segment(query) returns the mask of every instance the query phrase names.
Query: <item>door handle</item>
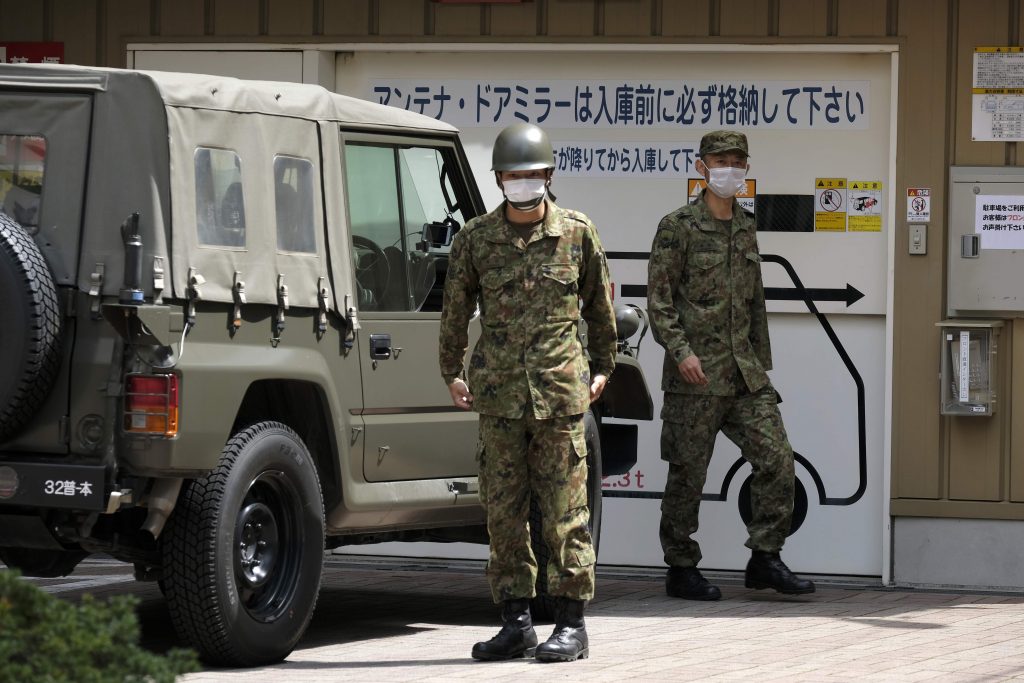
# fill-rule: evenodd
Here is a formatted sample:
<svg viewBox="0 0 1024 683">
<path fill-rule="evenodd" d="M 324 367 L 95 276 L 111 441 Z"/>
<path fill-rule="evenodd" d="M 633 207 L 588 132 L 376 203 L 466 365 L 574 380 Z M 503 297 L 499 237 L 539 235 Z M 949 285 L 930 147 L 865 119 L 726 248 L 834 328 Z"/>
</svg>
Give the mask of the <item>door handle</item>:
<svg viewBox="0 0 1024 683">
<path fill-rule="evenodd" d="M 391 338 L 391 334 L 369 334 L 369 348 L 371 360 L 385 360 L 391 358 L 392 354 Z"/>
</svg>

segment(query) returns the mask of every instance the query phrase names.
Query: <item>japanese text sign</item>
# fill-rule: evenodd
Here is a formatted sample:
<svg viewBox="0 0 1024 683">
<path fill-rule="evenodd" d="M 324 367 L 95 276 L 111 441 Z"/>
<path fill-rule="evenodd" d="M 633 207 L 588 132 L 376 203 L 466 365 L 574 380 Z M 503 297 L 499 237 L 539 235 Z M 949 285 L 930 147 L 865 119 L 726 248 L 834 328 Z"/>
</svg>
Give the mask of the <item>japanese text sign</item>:
<svg viewBox="0 0 1024 683">
<path fill-rule="evenodd" d="M 510 80 L 442 80 L 376 79 L 370 85 L 369 99 L 433 117 L 461 127 L 482 126 L 503 126 L 520 120 L 553 128 L 617 128 L 621 129 L 737 127 L 798 130 L 823 129 L 830 130 L 869 129 L 869 81 L 766 81 L 740 82 L 681 80 L 634 81 L 578 80 L 528 81 Z"/>
</svg>

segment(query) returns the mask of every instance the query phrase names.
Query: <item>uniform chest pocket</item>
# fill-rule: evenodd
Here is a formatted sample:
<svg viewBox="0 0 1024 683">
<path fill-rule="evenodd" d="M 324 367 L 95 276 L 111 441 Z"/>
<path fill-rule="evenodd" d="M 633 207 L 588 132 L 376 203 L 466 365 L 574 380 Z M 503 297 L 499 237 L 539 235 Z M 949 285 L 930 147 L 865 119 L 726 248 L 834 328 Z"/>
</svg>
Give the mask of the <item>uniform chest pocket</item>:
<svg viewBox="0 0 1024 683">
<path fill-rule="evenodd" d="M 725 260 L 725 254 L 718 252 L 697 252 L 692 255 L 691 262 L 694 267 L 699 270 L 704 271 L 712 269 L 723 264 Z"/>
<path fill-rule="evenodd" d="M 691 252 L 687 262 L 685 282 L 685 297 L 692 301 L 705 301 L 723 297 L 727 293 L 729 285 L 725 253 L 714 251 Z"/>
<path fill-rule="evenodd" d="M 491 326 L 500 325 L 508 325 L 519 313 L 516 305 L 515 268 L 496 268 L 487 271 L 480 277 L 482 324 Z"/>
<path fill-rule="evenodd" d="M 548 321 L 568 321 L 578 319 L 579 315 L 578 280 L 579 272 L 577 265 L 572 263 L 545 264 L 539 267 L 537 281 L 539 291 L 537 301 L 544 309 Z"/>
</svg>

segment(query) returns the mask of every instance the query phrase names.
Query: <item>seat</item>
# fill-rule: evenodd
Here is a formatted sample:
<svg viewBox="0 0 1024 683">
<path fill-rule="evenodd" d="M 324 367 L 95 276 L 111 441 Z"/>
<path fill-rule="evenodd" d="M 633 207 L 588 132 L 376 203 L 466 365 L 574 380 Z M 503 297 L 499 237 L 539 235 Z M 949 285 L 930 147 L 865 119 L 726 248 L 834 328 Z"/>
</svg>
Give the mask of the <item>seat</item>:
<svg viewBox="0 0 1024 683">
<path fill-rule="evenodd" d="M 302 218 L 299 194 L 292 186 L 286 183 L 278 182 L 275 186 L 275 206 L 278 248 L 283 251 L 289 251 L 310 253 L 315 252 L 315 245 L 314 236 L 310 230 L 306 230 L 307 222 Z"/>
<path fill-rule="evenodd" d="M 387 259 L 389 271 L 391 275 L 382 299 L 382 310 L 393 311 L 409 311 L 406 283 L 408 277 L 405 260 L 404 252 L 395 246 L 384 247 L 383 252 Z"/>
<path fill-rule="evenodd" d="M 245 246 L 245 236 L 246 220 L 242 185 L 239 180 L 230 184 L 223 195 L 220 206 L 220 221 L 218 226 L 221 238 L 218 243 L 227 246 Z"/>
</svg>

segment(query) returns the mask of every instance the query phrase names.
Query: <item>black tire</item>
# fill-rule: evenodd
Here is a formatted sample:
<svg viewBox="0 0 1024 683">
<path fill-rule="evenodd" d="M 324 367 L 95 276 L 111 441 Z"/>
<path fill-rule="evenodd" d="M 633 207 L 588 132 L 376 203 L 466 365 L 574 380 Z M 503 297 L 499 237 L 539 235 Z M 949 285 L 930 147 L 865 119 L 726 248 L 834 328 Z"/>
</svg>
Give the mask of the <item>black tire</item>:
<svg viewBox="0 0 1024 683">
<path fill-rule="evenodd" d="M 3 332 L 0 336 L 0 405 L 0 442 L 9 439 L 32 417 L 48 395 L 59 368 L 61 316 L 55 283 L 43 255 L 31 237 L 20 225 L 0 211 L 0 311 L 4 313 Z"/>
<path fill-rule="evenodd" d="M 9 567 L 20 571 L 24 576 L 35 577 L 53 578 L 66 576 L 72 573 L 79 563 L 89 554 L 84 551 L 68 550 L 48 550 L 29 548 L 17 548 L 5 547 L 0 549 L 0 560 Z"/>
<path fill-rule="evenodd" d="M 587 448 L 588 478 L 587 484 L 588 504 L 590 511 L 590 520 L 589 525 L 596 555 L 599 550 L 602 507 L 602 459 L 599 426 L 599 422 L 591 409 L 584 414 L 584 429 Z M 535 500 L 531 500 L 530 519 L 531 544 L 538 566 L 536 589 L 536 596 L 531 603 L 532 617 L 540 621 L 551 621 L 554 617 L 554 598 L 549 595 L 546 570 L 550 552 L 542 537 L 543 519 L 539 506 Z"/>
<path fill-rule="evenodd" d="M 210 664 L 230 666 L 256 666 L 280 661 L 291 653 L 311 620 L 319 590 L 324 554 L 324 513 L 319 479 L 312 458 L 299 436 L 282 423 L 262 422 L 236 433 L 224 447 L 219 465 L 204 478 L 187 483 L 161 537 L 163 587 L 175 630 Z"/>
</svg>

